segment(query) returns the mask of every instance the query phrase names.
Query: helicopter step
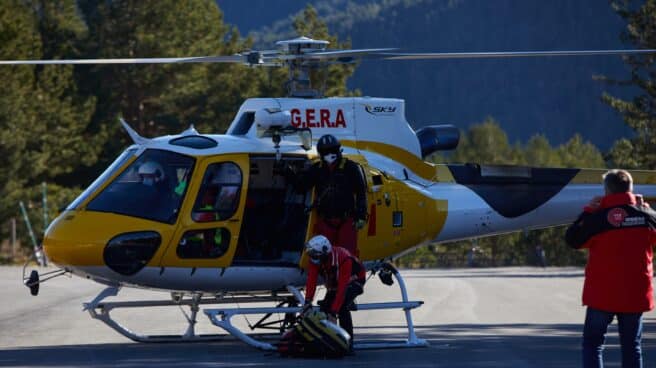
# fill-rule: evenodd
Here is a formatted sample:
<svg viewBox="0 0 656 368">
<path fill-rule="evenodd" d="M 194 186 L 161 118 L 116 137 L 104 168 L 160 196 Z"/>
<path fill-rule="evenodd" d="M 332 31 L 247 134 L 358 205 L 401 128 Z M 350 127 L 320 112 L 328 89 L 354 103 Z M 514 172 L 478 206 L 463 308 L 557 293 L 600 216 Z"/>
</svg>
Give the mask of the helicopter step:
<svg viewBox="0 0 656 368">
<path fill-rule="evenodd" d="M 377 266 L 381 281 L 387 285 L 392 285 L 391 275 L 397 280 L 402 296 L 401 302 L 358 303 L 356 311 L 393 309 L 402 309 L 405 314 L 408 331 L 408 338 L 404 341 L 371 341 L 360 343 L 354 342 L 354 350 L 419 347 L 425 347 L 429 345 L 427 341 L 416 336 L 410 310 L 423 306 L 423 301 L 412 301 L 408 300 L 407 290 L 400 272 L 388 263 L 384 263 Z M 209 317 L 211 322 L 249 345 L 262 350 L 275 351 L 276 345 L 257 339 L 253 336 L 247 334 L 232 324 L 231 318 L 236 315 L 259 314 L 271 314 L 280 313 L 289 316 L 300 312 L 302 308 L 299 306 L 289 307 L 233 308 L 223 309 L 205 309 L 204 313 Z M 292 286 L 287 286 L 288 290 L 298 299 L 299 305 L 304 305 L 304 299 L 298 290 Z"/>
</svg>

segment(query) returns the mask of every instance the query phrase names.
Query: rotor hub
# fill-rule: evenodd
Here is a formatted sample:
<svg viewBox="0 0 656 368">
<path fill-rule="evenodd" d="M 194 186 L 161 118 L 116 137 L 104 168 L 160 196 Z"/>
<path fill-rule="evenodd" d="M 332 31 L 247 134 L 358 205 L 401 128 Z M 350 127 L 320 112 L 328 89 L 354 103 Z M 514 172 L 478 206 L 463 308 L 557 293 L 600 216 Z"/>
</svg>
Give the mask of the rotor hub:
<svg viewBox="0 0 656 368">
<path fill-rule="evenodd" d="M 284 53 L 292 55 L 301 55 L 312 52 L 325 51 L 329 43 L 328 41 L 322 40 L 315 40 L 304 36 L 289 40 L 278 41 L 276 44 Z"/>
</svg>

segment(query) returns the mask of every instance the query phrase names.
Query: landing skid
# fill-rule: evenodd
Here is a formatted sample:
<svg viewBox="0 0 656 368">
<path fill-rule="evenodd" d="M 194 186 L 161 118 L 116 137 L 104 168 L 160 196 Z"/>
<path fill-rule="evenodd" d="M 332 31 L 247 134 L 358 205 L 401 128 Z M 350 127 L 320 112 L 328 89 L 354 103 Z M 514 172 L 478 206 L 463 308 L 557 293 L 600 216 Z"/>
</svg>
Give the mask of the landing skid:
<svg viewBox="0 0 656 368">
<path fill-rule="evenodd" d="M 277 349 L 275 345 L 264 340 L 273 337 L 278 337 L 293 321 L 304 303 L 303 295 L 294 286 L 288 286 L 288 293 L 263 296 L 246 295 L 223 298 L 203 297 L 201 293 L 192 294 L 191 298 L 184 298 L 178 294 L 172 294 L 172 300 L 125 301 L 103 302 L 105 298 L 118 295 L 120 287 L 107 287 L 92 301 L 84 304 L 84 310 L 88 311 L 92 318 L 98 319 L 125 337 L 138 342 L 202 342 L 224 340 L 228 335 L 199 335 L 195 333 L 196 318 L 201 305 L 214 304 L 237 304 L 269 302 L 278 302 L 277 307 L 229 308 L 211 308 L 203 310 L 213 324 L 221 328 L 233 336 L 255 348 L 272 351 Z M 186 331 L 179 335 L 146 335 L 135 333 L 110 317 L 113 309 L 131 308 L 163 307 L 165 306 L 189 307 L 190 311 L 189 315 L 183 311 L 188 324 Z M 408 331 L 408 339 L 401 341 L 354 342 L 354 348 L 358 350 L 371 349 L 419 347 L 428 346 L 428 342 L 416 336 L 410 311 L 423 305 L 422 301 L 408 301 L 406 286 L 400 273 L 389 265 L 382 265 L 381 273 L 387 272 L 393 275 L 400 287 L 402 300 L 398 302 L 365 303 L 357 304 L 357 311 L 395 309 L 402 309 L 405 314 Z M 264 334 L 248 334 L 232 324 L 232 317 L 236 315 L 248 315 L 250 314 L 266 315 L 262 319 L 250 327 L 252 331 L 257 328 L 277 330 L 278 335 Z M 268 321 L 273 314 L 282 314 L 286 317 L 280 320 Z M 275 323 L 279 327 L 272 327 Z M 387 280 L 386 284 L 392 284 Z"/>
<path fill-rule="evenodd" d="M 118 295 L 120 287 L 107 287 L 92 301 L 84 304 L 84 310 L 89 312 L 90 316 L 101 321 L 122 335 L 134 341 L 139 342 L 157 343 L 162 342 L 203 342 L 225 340 L 227 336 L 220 334 L 206 334 L 200 335 L 195 333 L 196 318 L 201 305 L 229 303 L 245 303 L 278 301 L 281 297 L 273 296 L 245 296 L 233 297 L 228 300 L 206 297 L 199 294 L 193 294 L 191 298 L 184 298 L 180 295 L 172 294 L 172 300 L 117 301 L 113 302 L 102 302 L 105 298 Z M 137 333 L 131 330 L 112 318 L 111 313 L 114 309 L 131 308 L 166 307 L 168 306 L 180 307 L 187 321 L 188 325 L 184 334 L 176 335 L 145 335 Z M 182 310 L 182 306 L 190 308 L 189 314 Z"/>
</svg>

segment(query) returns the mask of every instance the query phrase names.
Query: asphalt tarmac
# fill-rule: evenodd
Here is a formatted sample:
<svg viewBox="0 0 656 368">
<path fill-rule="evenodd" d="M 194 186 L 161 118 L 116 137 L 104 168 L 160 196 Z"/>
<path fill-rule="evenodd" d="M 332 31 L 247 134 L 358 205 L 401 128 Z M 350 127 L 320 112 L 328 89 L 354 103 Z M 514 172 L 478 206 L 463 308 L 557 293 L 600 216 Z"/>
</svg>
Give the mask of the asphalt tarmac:
<svg viewBox="0 0 656 368">
<path fill-rule="evenodd" d="M 580 302 L 583 274 L 580 268 L 510 268 L 488 269 L 422 270 L 403 271 L 411 300 L 424 300 L 425 305 L 413 312 L 418 337 L 429 340 L 430 346 L 423 348 L 357 351 L 356 355 L 336 361 L 282 358 L 275 354 L 259 351 L 229 337 L 218 342 L 162 344 L 132 342 L 82 311 L 82 303 L 92 300 L 103 287 L 83 279 L 62 277 L 43 284 L 39 296 L 33 297 L 21 283 L 21 267 L 0 267 L 0 367 L 7 367 L 190 367 L 325 367 L 579 367 L 581 334 L 584 310 Z M 178 309 L 169 307 L 120 311 L 115 312 L 116 318 L 135 331 L 152 334 L 183 332 L 186 326 L 184 318 Z M 407 337 L 402 311 L 354 312 L 355 332 L 357 340 L 403 339 Z M 643 337 L 644 367 L 656 367 L 656 313 L 646 313 Z M 360 301 L 396 301 L 400 295 L 398 286 L 386 287 L 375 278 L 370 280 Z M 619 367 L 619 349 L 616 325 L 609 328 L 605 358 L 607 367 Z M 117 300 L 168 299 L 167 293 L 124 288 Z M 198 331 L 202 333 L 220 333 L 204 316 L 199 314 Z M 233 317 L 244 327 L 248 322 L 242 317 Z"/>
</svg>

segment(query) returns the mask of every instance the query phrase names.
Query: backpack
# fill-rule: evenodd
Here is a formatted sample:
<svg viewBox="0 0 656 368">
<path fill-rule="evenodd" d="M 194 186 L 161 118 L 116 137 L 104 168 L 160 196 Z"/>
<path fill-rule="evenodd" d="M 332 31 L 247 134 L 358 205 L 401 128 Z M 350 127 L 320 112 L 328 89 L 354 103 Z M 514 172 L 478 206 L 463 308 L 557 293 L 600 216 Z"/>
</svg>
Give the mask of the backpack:
<svg viewBox="0 0 656 368">
<path fill-rule="evenodd" d="M 310 311 L 298 320 L 296 324 L 283 334 L 283 336 L 277 347 L 278 351 L 282 356 L 314 358 L 341 358 L 349 352 L 350 346 L 350 337 L 347 332 L 335 324 L 327 320 L 325 313 L 316 311 Z"/>
</svg>

